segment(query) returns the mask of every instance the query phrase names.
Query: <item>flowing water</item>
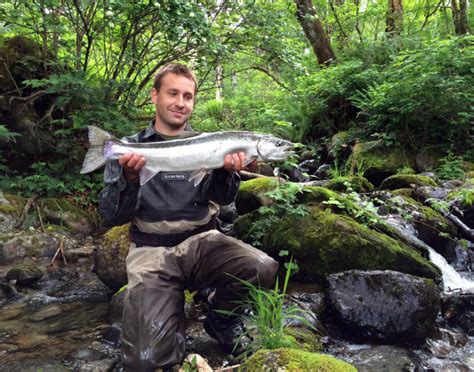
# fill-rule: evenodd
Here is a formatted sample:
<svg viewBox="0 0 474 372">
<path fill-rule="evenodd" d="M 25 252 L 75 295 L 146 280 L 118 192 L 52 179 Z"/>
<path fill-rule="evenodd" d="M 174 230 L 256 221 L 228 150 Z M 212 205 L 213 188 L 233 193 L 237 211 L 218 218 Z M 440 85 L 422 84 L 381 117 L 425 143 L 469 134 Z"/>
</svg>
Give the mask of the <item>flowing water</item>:
<svg viewBox="0 0 474 372">
<path fill-rule="evenodd" d="M 387 223 L 398 231 L 406 240 L 410 242 L 413 246 L 428 250 L 431 262 L 432 262 L 441 269 L 443 281 L 444 290 L 448 292 L 456 290 L 459 291 L 470 292 L 474 292 L 474 281 L 463 277 L 449 264 L 443 256 L 438 253 L 431 247 L 416 236 L 416 231 L 410 223 L 394 216 L 384 217 L 384 219 Z"/>
</svg>

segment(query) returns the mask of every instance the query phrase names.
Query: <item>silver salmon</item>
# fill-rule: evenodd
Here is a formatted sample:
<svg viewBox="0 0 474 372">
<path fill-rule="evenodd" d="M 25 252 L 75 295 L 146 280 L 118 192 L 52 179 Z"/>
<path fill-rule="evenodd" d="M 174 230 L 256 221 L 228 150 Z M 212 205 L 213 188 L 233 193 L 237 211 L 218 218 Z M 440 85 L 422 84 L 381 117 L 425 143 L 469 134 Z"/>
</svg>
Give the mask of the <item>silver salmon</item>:
<svg viewBox="0 0 474 372">
<path fill-rule="evenodd" d="M 146 158 L 145 166 L 140 170 L 140 184 L 143 185 L 159 172 L 178 171 L 192 171 L 189 180 L 194 182 L 195 187 L 199 184 L 209 170 L 223 168 L 225 155 L 231 153 L 244 152 L 246 156 L 246 165 L 255 160 L 268 162 L 284 160 L 294 153 L 291 150 L 293 146 L 291 142 L 266 134 L 260 134 L 252 132 L 238 131 L 203 133 L 187 138 L 159 142 L 139 143 L 130 143 L 123 141 L 96 127 L 88 126 L 90 147 L 85 157 L 80 173 L 85 174 L 104 166 L 107 159 L 117 159 L 121 156 L 128 153 L 138 153 Z"/>
</svg>

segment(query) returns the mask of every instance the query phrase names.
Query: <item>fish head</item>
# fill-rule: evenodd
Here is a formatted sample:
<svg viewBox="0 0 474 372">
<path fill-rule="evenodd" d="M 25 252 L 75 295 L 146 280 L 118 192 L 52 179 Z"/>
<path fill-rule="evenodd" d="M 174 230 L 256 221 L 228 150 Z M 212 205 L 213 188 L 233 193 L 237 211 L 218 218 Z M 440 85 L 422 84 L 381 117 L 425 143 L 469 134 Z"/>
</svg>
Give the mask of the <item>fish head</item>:
<svg viewBox="0 0 474 372">
<path fill-rule="evenodd" d="M 257 151 L 260 159 L 264 161 L 278 161 L 286 159 L 294 153 L 291 149 L 293 148 L 293 144 L 289 141 L 285 140 L 272 136 L 268 135 L 269 136 L 262 136 L 257 142 Z"/>
</svg>

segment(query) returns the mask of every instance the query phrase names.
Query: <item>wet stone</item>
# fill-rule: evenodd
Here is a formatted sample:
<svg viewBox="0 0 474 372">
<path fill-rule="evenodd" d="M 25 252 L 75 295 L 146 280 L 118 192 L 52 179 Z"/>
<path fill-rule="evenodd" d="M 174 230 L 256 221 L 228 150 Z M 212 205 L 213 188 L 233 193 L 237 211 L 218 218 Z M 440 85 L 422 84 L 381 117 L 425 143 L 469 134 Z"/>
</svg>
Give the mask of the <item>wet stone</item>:
<svg viewBox="0 0 474 372">
<path fill-rule="evenodd" d="M 30 318 L 31 321 L 37 322 L 52 318 L 61 314 L 62 312 L 61 308 L 59 306 L 55 305 L 51 305 L 44 308 L 32 315 Z"/>
<path fill-rule="evenodd" d="M 21 264 L 14 267 L 8 272 L 6 276 L 6 280 L 9 281 L 16 280 L 16 284 L 22 286 L 30 286 L 34 284 L 42 278 L 44 274 L 43 274 L 42 270 L 33 264 Z"/>
</svg>

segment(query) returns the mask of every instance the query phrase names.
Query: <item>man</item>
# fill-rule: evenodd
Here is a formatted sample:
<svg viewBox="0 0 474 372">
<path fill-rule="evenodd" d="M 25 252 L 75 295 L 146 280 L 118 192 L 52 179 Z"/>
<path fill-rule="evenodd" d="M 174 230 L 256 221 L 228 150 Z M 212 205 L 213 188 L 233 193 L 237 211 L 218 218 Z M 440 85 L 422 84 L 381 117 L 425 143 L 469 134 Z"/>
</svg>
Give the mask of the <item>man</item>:
<svg viewBox="0 0 474 372">
<path fill-rule="evenodd" d="M 209 334 L 218 341 L 228 353 L 241 347 L 237 340 L 243 329 L 240 318 L 236 315 L 224 315 L 216 310 L 233 311 L 246 294 L 245 287 L 237 278 L 266 287 L 272 284 L 278 267 L 278 263 L 262 252 L 236 239 L 223 235 L 215 229 L 215 221 L 220 205 L 230 204 L 235 198 L 240 180 L 238 172 L 245 160 L 245 153 L 233 153 L 225 156 L 223 169 L 214 170 L 196 187 L 188 179 L 190 172 L 161 172 L 143 186 L 139 186 L 139 173 L 146 161 L 140 154 L 125 154 L 117 161 L 108 161 L 104 175 L 105 187 L 99 198 L 99 208 L 107 224 L 118 225 L 131 221 L 130 235 L 131 243 L 127 260 L 128 285 L 123 312 L 123 363 L 125 370 L 138 371 L 153 371 L 157 368 L 167 368 L 182 362 L 185 350 L 184 289 L 197 290 L 207 288 L 217 288 L 204 326 Z M 196 80 L 194 75 L 186 66 L 179 64 L 170 64 L 161 69 L 156 76 L 151 94 L 156 110 L 155 118 L 145 130 L 126 139 L 131 142 L 153 142 L 186 137 L 194 134 L 186 129 L 195 104 Z"/>
</svg>

